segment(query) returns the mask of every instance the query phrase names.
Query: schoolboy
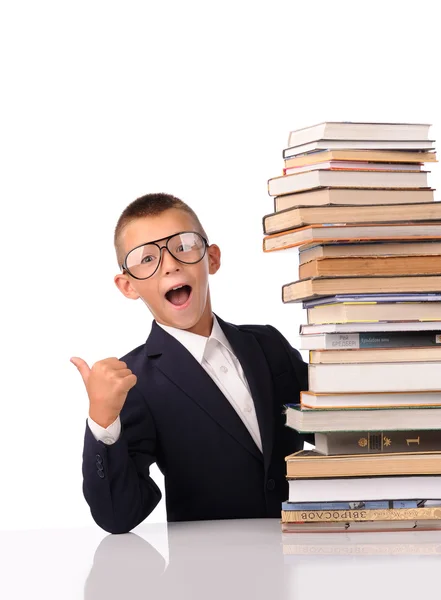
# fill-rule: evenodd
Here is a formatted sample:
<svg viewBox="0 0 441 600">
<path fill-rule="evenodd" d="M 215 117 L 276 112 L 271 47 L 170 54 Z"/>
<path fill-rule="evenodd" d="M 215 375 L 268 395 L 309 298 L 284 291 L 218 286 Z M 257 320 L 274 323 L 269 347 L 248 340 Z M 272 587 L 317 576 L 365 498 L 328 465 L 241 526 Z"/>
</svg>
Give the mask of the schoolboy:
<svg viewBox="0 0 441 600">
<path fill-rule="evenodd" d="M 190 207 L 174 196 L 163 194 L 150 194 L 133 201 L 121 214 L 115 230 L 114 241 L 120 273 L 113 280 L 126 298 L 143 300 L 154 318 L 151 331 L 145 343 L 119 359 L 113 357 L 98 361 L 91 368 L 79 357 L 70 358 L 83 378 L 89 398 L 89 415 L 86 426 L 83 456 L 83 493 L 98 526 L 112 533 L 128 532 L 144 520 L 158 504 L 162 494 L 149 473 L 150 465 L 156 462 L 165 479 L 167 521 L 214 519 L 280 517 L 281 501 L 288 499 L 284 457 L 303 447 L 304 438 L 285 426 L 284 404 L 298 402 L 300 390 L 307 390 L 307 367 L 300 355 L 274 327 L 267 325 L 234 325 L 226 322 L 212 312 L 209 277 L 217 272 L 221 263 L 219 246 L 210 243 L 201 223 Z"/>
</svg>

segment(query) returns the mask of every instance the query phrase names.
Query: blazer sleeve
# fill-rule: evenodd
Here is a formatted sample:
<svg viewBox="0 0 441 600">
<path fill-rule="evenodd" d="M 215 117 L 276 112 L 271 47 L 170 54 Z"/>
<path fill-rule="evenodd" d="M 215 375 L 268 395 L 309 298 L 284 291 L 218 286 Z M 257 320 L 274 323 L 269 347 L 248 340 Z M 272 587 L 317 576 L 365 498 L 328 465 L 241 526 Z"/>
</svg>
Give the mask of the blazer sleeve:
<svg viewBox="0 0 441 600">
<path fill-rule="evenodd" d="M 294 372 L 299 385 L 299 390 L 303 391 L 307 391 L 309 386 L 308 375 L 308 365 L 303 359 L 299 351 L 290 345 L 287 339 L 274 327 L 270 325 L 266 325 L 279 339 L 282 343 L 288 355 Z M 315 446 L 314 434 L 300 434 L 303 440 Z"/>
<path fill-rule="evenodd" d="M 129 392 L 120 416 L 122 426 L 120 438 L 113 444 L 109 445 L 95 439 L 87 424 L 85 433 L 82 468 L 83 476 L 83 494 L 90 508 L 93 519 L 103 529 L 111 533 L 127 533 L 143 521 L 153 510 L 161 499 L 161 493 L 157 485 L 151 478 L 149 472 L 150 465 L 156 461 L 156 429 L 153 419 L 143 396 L 135 385 Z"/>
</svg>

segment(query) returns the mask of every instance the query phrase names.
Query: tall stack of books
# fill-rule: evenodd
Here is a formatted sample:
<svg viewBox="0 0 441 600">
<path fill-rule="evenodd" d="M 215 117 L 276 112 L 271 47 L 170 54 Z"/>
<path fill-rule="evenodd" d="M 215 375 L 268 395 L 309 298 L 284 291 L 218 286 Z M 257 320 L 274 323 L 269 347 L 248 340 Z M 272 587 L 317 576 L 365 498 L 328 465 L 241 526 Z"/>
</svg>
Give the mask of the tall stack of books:
<svg viewBox="0 0 441 600">
<path fill-rule="evenodd" d="M 287 532 L 441 529 L 441 203 L 434 201 L 434 190 L 429 186 L 424 164 L 436 162 L 434 143 L 429 137 L 430 125 L 390 123 L 329 123 L 291 132 L 283 154 L 285 165 L 282 176 L 268 180 L 269 195 L 274 196 L 274 212 L 263 217 L 264 234 L 263 249 L 267 252 L 299 247 L 299 279 L 282 287 L 282 302 L 302 302 L 307 312 L 307 324 L 301 326 L 301 349 L 309 351 L 309 389 L 302 391 L 299 405 L 287 405 L 286 424 L 301 433 L 315 433 L 315 451 L 301 451 L 286 457 L 289 498 L 282 505 L 282 531 Z"/>
</svg>

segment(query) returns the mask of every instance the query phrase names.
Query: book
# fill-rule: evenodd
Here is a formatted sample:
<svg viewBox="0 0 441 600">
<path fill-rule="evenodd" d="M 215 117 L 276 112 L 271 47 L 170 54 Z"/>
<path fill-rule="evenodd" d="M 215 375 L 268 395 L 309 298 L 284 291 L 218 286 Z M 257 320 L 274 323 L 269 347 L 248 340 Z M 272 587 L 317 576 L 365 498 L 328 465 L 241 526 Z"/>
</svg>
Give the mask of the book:
<svg viewBox="0 0 441 600">
<path fill-rule="evenodd" d="M 337 188 L 328 187 L 324 188 L 318 188 L 274 197 L 274 212 L 279 212 L 286 209 L 301 206 L 344 205 L 349 206 L 383 204 L 409 204 L 434 202 L 434 190 L 430 188 L 418 189 L 397 189 L 391 188 L 387 189 L 367 188 Z"/>
<path fill-rule="evenodd" d="M 441 362 L 429 362 L 376 363 L 334 364 L 310 364 L 308 370 L 309 390 L 317 393 L 364 392 L 392 392 L 415 391 L 441 391 Z"/>
<path fill-rule="evenodd" d="M 402 431 L 425 430 L 441 430 L 441 407 L 412 407 L 341 409 L 301 409 L 300 405 L 289 404 L 286 408 L 286 425 L 301 433 L 336 432 L 346 431 L 358 432 L 388 430 Z M 426 497 L 423 493 L 417 497 Z"/>
<path fill-rule="evenodd" d="M 413 499 L 419 500 L 421 498 L 440 500 L 441 493 L 440 489 L 441 483 L 441 477 L 437 475 L 425 476 L 416 476 L 372 477 L 349 478 L 301 479 L 288 479 L 288 501 L 297 503 L 304 502 L 347 502 L 349 497 L 353 501 L 367 501 Z"/>
<path fill-rule="evenodd" d="M 415 451 L 428 452 L 441 451 L 441 431 L 424 431 L 419 430 L 410 432 L 396 431 L 382 431 L 372 432 L 366 431 L 355 433 L 350 432 L 328 433 L 315 433 L 315 450 L 320 453 L 326 455 L 340 454 L 347 452 L 350 454 L 360 454 L 383 453 Z"/>
<path fill-rule="evenodd" d="M 304 335 L 300 336 L 300 350 L 354 350 L 372 348 L 396 348 L 429 347 L 441 345 L 441 338 L 439 330 L 437 331 L 418 332 L 412 331 L 393 332 L 385 333 L 380 332 L 344 333 L 323 333 Z"/>
<path fill-rule="evenodd" d="M 391 521 L 337 522 L 282 523 L 282 533 L 322 533 L 326 531 L 327 536 L 331 532 L 351 532 L 355 533 L 368 531 L 380 533 L 394 531 L 406 532 L 410 530 L 426 531 L 441 530 L 441 520 L 435 519 L 425 519 L 423 520 Z"/>
<path fill-rule="evenodd" d="M 299 330 L 302 335 L 329 333 L 345 333 L 368 332 L 382 332 L 380 333 L 393 332 L 432 331 L 435 330 L 441 334 L 441 323 L 438 321 L 391 321 L 389 322 L 359 322 L 316 324 L 302 324 Z"/>
<path fill-rule="evenodd" d="M 441 302 L 403 302 L 389 303 L 367 302 L 341 302 L 332 304 L 323 304 L 307 309 L 307 319 L 309 325 L 315 324 L 319 324 L 367 322 L 377 322 L 386 321 L 390 322 L 405 321 L 441 321 Z M 436 259 L 441 263 L 441 258 Z M 426 257 L 427 260 L 432 257 Z"/>
<path fill-rule="evenodd" d="M 340 303 L 357 303 L 361 302 L 376 303 L 396 303 L 400 302 L 404 303 L 411 302 L 441 302 L 441 293 L 423 293 L 389 294 L 385 293 L 369 294 L 342 294 L 312 299 L 303 303 L 303 308 L 309 309 L 316 306 Z"/>
<path fill-rule="evenodd" d="M 428 202 L 428 203 L 380 205 L 362 205 L 349 207 L 336 205 L 312 206 L 298 206 L 281 211 L 265 215 L 262 222 L 264 234 L 269 235 L 313 224 L 370 223 L 419 222 L 441 221 L 441 202 Z"/>
<path fill-rule="evenodd" d="M 371 140 L 375 141 L 382 140 L 427 140 L 431 125 L 427 124 L 402 123 L 344 122 L 329 121 L 291 131 L 288 137 L 288 146 L 296 146 L 318 140 Z"/>
<path fill-rule="evenodd" d="M 384 163 L 394 163 L 411 164 L 409 163 L 423 164 L 427 162 L 437 162 L 436 153 L 432 152 L 391 151 L 369 150 L 358 149 L 358 150 L 343 149 L 341 150 L 323 150 L 301 155 L 293 158 L 289 158 L 285 160 L 285 168 L 300 167 L 321 163 L 327 161 L 346 161 Z"/>
<path fill-rule="evenodd" d="M 420 348 L 416 347 L 380 348 L 372 348 L 351 350 L 315 350 L 309 352 L 309 364 L 330 364 L 339 363 L 343 364 L 352 363 L 376 363 L 399 362 L 438 361 L 441 359 L 441 342 L 438 347 L 434 347 Z"/>
<path fill-rule="evenodd" d="M 387 188 L 428 188 L 428 171 L 413 172 L 375 171 L 329 170 L 324 169 L 308 171 L 303 173 L 278 176 L 268 180 L 268 192 L 270 196 L 277 196 L 305 190 L 330 186 L 335 187 Z"/>
<path fill-rule="evenodd" d="M 423 241 L 419 242 L 403 241 L 404 242 L 354 243 L 318 244 L 308 248 L 301 247 L 299 250 L 299 264 L 302 265 L 314 260 L 337 258 L 376 257 L 430 256 L 441 256 L 441 243 L 434 241 Z"/>
<path fill-rule="evenodd" d="M 401 257 L 329 258 L 310 261 L 310 262 L 299 266 L 299 279 L 307 279 L 315 277 L 328 276 L 340 276 L 399 275 L 412 275 L 441 274 L 441 256 L 403 256 Z"/>
<path fill-rule="evenodd" d="M 293 302 L 299 302 L 319 296 L 327 296 L 339 293 L 371 293 L 382 292 L 397 293 L 420 292 L 435 292 L 441 289 L 441 275 L 432 274 L 428 275 L 370 276 L 356 277 L 352 276 L 320 277 L 305 279 L 282 285 L 282 298 L 284 303 Z"/>
<path fill-rule="evenodd" d="M 393 389 L 388 391 L 375 392 L 367 391 L 353 392 L 313 391 L 301 391 L 300 396 L 300 403 L 302 408 L 342 409 L 349 408 L 368 408 L 418 406 L 441 406 L 441 391 L 420 391 L 414 392 L 406 390 L 400 392 Z M 336 365 L 325 365 L 331 367 Z M 425 382 L 419 385 L 425 385 Z M 439 435 L 441 439 L 441 431 Z"/>
<path fill-rule="evenodd" d="M 441 224 L 436 222 L 426 222 L 424 223 L 376 224 L 344 224 L 336 225 L 314 224 L 284 232 L 265 236 L 263 240 L 263 251 L 268 252 L 315 243 L 327 243 L 343 241 L 347 242 L 366 241 L 385 241 L 406 240 L 416 241 L 441 239 Z"/>
<path fill-rule="evenodd" d="M 424 500 L 396 500 L 390 501 L 384 500 L 382 501 L 358 502 L 328 502 L 322 503 L 318 502 L 304 503 L 300 503 L 282 502 L 282 510 L 288 511 L 303 510 L 346 510 L 365 509 L 376 510 L 381 509 L 416 508 L 419 506 L 424 506 Z"/>
<path fill-rule="evenodd" d="M 286 457 L 286 477 L 295 479 L 304 478 L 310 479 L 315 478 L 358 477 L 385 476 L 422 475 L 441 475 L 441 452 L 410 452 L 382 454 L 358 454 L 324 455 L 312 450 L 302 450 Z"/>
<path fill-rule="evenodd" d="M 291 146 L 283 150 L 283 159 L 286 159 L 322 150 L 328 151 L 339 150 L 363 150 L 426 151 L 434 150 L 434 140 L 334 140 L 328 139 L 326 140 L 318 140 L 296 146 Z"/>
<path fill-rule="evenodd" d="M 353 510 L 335 510 L 313 511 L 282 511 L 282 522 L 287 523 L 340 522 L 377 521 L 407 521 L 405 520 L 419 521 L 427 519 L 434 520 L 441 520 L 441 508 L 429 508 L 423 507 L 421 508 L 385 509 L 385 510 L 378 509 L 370 510 L 361 509 Z"/>
<path fill-rule="evenodd" d="M 370 162 L 343 160 L 329 160 L 318 163 L 301 166 L 292 166 L 283 168 L 282 175 L 296 174 L 313 170 L 318 170 L 327 169 L 333 170 L 337 169 L 352 170 L 385 171 L 394 171 L 398 172 L 407 171 L 418 172 L 422 170 L 421 164 L 413 164 L 398 162 L 392 163 Z"/>
</svg>

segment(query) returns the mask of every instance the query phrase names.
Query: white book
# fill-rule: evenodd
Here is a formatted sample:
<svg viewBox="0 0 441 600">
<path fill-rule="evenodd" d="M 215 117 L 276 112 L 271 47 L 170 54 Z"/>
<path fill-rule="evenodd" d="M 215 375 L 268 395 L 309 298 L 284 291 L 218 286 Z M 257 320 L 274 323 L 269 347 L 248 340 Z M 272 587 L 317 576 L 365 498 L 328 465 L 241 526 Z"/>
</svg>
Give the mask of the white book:
<svg viewBox="0 0 441 600">
<path fill-rule="evenodd" d="M 289 479 L 289 502 L 335 502 L 383 500 L 419 499 L 441 499 L 441 476 L 419 476 L 415 477 L 409 476 L 404 477 L 396 476 L 392 477 L 354 478 L 304 479 Z"/>
<path fill-rule="evenodd" d="M 288 138 L 288 146 L 296 146 L 318 140 L 359 140 L 363 141 L 370 140 L 376 141 L 380 140 L 387 141 L 416 141 L 428 139 L 431 124 L 409 123 L 386 123 L 364 122 L 337 122 L 329 121 L 291 131 Z"/>
<path fill-rule="evenodd" d="M 300 405 L 289 405 L 286 409 L 286 425 L 302 433 L 358 432 L 437 430 L 441 430 L 441 407 L 425 407 L 362 408 L 331 409 L 327 408 L 300 409 Z"/>
<path fill-rule="evenodd" d="M 319 150 L 378 150 L 402 150 L 425 151 L 434 149 L 434 144 L 433 140 L 429 140 L 409 141 L 405 140 L 401 141 L 381 140 L 328 140 L 318 140 L 284 149 L 283 154 L 284 159 L 290 158 Z"/>
<path fill-rule="evenodd" d="M 303 335 L 314 335 L 326 333 L 338 333 L 343 334 L 348 333 L 371 332 L 390 332 L 413 331 L 438 331 L 441 333 L 441 321 L 397 321 L 395 322 L 363 322 L 319 324 L 304 324 L 300 326 L 300 333 Z"/>
<path fill-rule="evenodd" d="M 270 196 L 278 196 L 315 188 L 328 187 L 393 188 L 428 188 L 428 171 L 413 172 L 371 171 L 339 170 L 313 170 L 297 174 L 286 175 L 269 179 L 268 184 L 268 192 Z"/>
<path fill-rule="evenodd" d="M 391 392 L 416 391 L 436 391 L 441 390 L 441 361 L 433 362 L 368 363 L 342 364 L 312 364 L 308 366 L 309 391 L 320 393 Z"/>
</svg>

